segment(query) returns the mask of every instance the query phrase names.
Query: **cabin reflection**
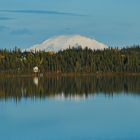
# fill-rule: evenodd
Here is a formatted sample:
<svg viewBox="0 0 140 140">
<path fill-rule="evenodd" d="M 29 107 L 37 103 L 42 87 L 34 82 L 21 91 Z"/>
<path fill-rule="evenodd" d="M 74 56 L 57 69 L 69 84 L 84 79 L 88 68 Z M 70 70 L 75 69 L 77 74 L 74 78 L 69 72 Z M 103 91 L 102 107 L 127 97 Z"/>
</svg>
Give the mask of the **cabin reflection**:
<svg viewBox="0 0 140 140">
<path fill-rule="evenodd" d="M 66 100 L 64 99 L 71 100 L 81 100 L 87 99 L 87 98 L 92 96 L 93 97 L 96 95 L 101 94 L 109 97 L 113 97 L 116 94 L 121 94 L 140 95 L 140 76 L 83 76 L 79 77 L 54 77 L 50 78 L 46 77 L 23 78 L 0 78 L 0 98 L 1 100 L 12 99 L 19 100 L 23 98 L 42 98 L 40 99 L 47 98 L 51 98 L 59 100 Z"/>
<path fill-rule="evenodd" d="M 38 77 L 34 77 L 33 79 L 33 83 L 37 86 L 38 86 L 39 81 Z"/>
</svg>

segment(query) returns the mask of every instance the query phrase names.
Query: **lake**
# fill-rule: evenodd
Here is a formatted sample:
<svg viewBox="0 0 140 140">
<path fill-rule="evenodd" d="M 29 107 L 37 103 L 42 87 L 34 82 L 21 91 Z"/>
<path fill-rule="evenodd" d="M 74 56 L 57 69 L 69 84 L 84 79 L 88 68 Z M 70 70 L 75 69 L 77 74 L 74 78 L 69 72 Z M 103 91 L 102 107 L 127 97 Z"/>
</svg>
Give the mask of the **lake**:
<svg viewBox="0 0 140 140">
<path fill-rule="evenodd" d="M 116 76 L 94 76 L 60 77 L 25 77 L 21 78 L 9 77 L 1 77 L 0 80 L 0 140 L 140 140 L 140 76 L 127 76 L 120 75 Z"/>
</svg>

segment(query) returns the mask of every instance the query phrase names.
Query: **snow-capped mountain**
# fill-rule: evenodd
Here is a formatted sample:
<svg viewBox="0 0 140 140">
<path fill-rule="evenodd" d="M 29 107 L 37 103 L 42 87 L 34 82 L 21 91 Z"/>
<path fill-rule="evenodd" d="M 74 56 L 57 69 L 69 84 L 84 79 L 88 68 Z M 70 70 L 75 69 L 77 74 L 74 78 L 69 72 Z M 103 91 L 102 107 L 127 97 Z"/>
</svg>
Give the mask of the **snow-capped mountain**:
<svg viewBox="0 0 140 140">
<path fill-rule="evenodd" d="M 79 35 L 61 35 L 63 36 L 58 36 L 48 39 L 42 43 L 41 44 L 37 44 L 33 46 L 30 48 L 26 49 L 26 51 L 47 51 L 45 52 L 51 51 L 56 52 L 60 50 L 64 50 L 70 47 L 77 47 L 81 46 L 83 48 L 87 47 L 93 50 L 97 50 L 97 49 L 101 50 L 105 48 L 107 48 L 107 46 L 102 43 L 99 42 L 93 39 L 89 38 Z"/>
</svg>

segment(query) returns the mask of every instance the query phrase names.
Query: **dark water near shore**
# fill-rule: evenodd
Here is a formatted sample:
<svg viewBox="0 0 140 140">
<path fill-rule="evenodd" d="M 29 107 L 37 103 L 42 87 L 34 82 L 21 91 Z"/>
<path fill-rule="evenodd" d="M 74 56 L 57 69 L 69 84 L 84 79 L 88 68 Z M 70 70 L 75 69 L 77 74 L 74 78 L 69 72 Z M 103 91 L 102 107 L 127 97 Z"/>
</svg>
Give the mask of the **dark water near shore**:
<svg viewBox="0 0 140 140">
<path fill-rule="evenodd" d="M 72 140 L 128 140 L 140 140 L 140 120 L 139 122 L 140 114 L 140 76 L 123 76 L 93 76 L 71 77 L 59 77 L 47 78 L 43 77 L 39 78 L 35 77 L 33 78 L 0 78 L 0 140 Z"/>
</svg>

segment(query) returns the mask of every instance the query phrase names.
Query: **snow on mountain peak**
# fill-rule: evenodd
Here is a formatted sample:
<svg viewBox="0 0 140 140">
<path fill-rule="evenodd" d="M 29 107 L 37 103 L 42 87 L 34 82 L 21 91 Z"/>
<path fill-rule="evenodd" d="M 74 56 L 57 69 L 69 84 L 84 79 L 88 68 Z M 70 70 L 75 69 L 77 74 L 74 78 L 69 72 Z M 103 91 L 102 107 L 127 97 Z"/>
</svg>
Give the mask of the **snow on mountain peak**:
<svg viewBox="0 0 140 140">
<path fill-rule="evenodd" d="M 44 51 L 48 52 L 51 51 L 56 52 L 60 50 L 64 50 L 70 47 L 76 47 L 81 46 L 83 48 L 87 47 L 93 50 L 97 50 L 97 49 L 101 50 L 105 48 L 107 48 L 107 46 L 102 43 L 99 42 L 93 39 L 85 37 L 86 36 L 76 35 L 62 35 L 60 36 L 53 37 L 49 39 L 48 39 L 42 43 L 41 44 L 37 44 L 33 46 L 30 48 L 26 49 L 26 51 Z"/>
</svg>

